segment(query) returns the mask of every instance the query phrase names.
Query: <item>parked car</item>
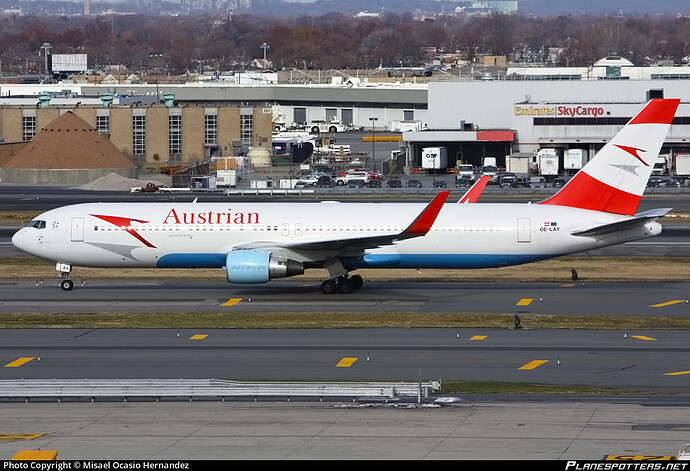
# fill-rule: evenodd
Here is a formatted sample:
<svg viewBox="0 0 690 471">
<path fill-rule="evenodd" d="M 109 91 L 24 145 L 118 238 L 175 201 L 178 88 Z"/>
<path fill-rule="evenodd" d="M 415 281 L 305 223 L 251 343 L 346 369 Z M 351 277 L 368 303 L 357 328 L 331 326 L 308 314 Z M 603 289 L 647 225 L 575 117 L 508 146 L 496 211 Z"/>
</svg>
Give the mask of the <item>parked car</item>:
<svg viewBox="0 0 690 471">
<path fill-rule="evenodd" d="M 361 171 L 357 171 L 353 172 L 349 172 L 343 176 L 339 176 L 335 179 L 335 183 L 340 186 L 347 184 L 349 181 L 354 180 L 361 181 L 362 185 L 369 182 L 369 177 L 367 172 Z"/>
<path fill-rule="evenodd" d="M 565 178 L 560 177 L 553 179 L 552 186 L 555 188 L 560 188 L 564 186 L 566 182 Z"/>
<path fill-rule="evenodd" d="M 368 184 L 369 187 L 374 188 L 381 188 L 382 186 L 382 184 L 380 180 L 378 179 L 374 179 L 376 180 L 370 180 Z"/>
<path fill-rule="evenodd" d="M 532 188 L 545 188 L 546 186 L 546 181 L 545 177 L 541 176 L 534 176 L 530 178 L 529 186 Z"/>
<path fill-rule="evenodd" d="M 333 186 L 333 181 L 331 177 L 325 175 L 321 175 L 318 179 L 315 186 L 321 188 L 329 188 Z"/>
<path fill-rule="evenodd" d="M 346 182 L 346 187 L 349 188 L 363 188 L 364 186 L 364 181 L 360 179 L 351 179 Z"/>
<path fill-rule="evenodd" d="M 670 180 L 666 180 L 663 184 L 664 187 L 669 188 L 679 188 L 681 187 L 681 183 L 677 180 L 673 179 L 668 179 Z"/>
<path fill-rule="evenodd" d="M 647 183 L 647 187 L 654 188 L 659 187 L 663 182 L 663 181 L 662 177 L 658 176 L 651 176 L 648 181 Z"/>
<path fill-rule="evenodd" d="M 386 186 L 389 188 L 401 188 L 402 186 L 402 181 L 399 179 L 389 179 Z"/>
<path fill-rule="evenodd" d="M 436 188 L 446 188 L 447 186 L 447 182 L 444 180 L 435 180 L 433 184 L 433 187 Z"/>
<path fill-rule="evenodd" d="M 505 174 L 500 177 L 500 187 L 503 188 L 516 188 L 517 186 L 517 178 L 515 174 Z"/>
<path fill-rule="evenodd" d="M 316 186 L 318 181 L 319 177 L 313 174 L 311 174 L 302 176 L 295 184 L 294 187 L 297 188 L 303 188 L 307 187 Z"/>
<path fill-rule="evenodd" d="M 412 180 L 408 180 L 406 184 L 406 187 L 411 188 L 422 188 L 423 186 L 422 182 L 420 180 L 416 179 L 410 179 Z"/>
<path fill-rule="evenodd" d="M 466 175 L 460 175 L 456 180 L 456 187 L 468 188 L 472 186 L 474 183 L 474 179 L 473 179 Z"/>
</svg>

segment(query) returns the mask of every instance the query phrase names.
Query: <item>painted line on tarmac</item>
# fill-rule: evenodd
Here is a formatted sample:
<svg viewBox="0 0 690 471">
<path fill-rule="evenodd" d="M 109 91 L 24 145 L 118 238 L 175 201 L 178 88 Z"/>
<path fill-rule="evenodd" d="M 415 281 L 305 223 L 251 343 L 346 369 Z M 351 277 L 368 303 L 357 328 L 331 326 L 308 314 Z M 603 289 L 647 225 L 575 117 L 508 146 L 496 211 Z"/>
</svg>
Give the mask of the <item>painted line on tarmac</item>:
<svg viewBox="0 0 690 471">
<path fill-rule="evenodd" d="M 548 360 L 534 360 L 518 368 L 521 370 L 532 370 L 548 362 Z"/>
<path fill-rule="evenodd" d="M 23 365 L 26 363 L 35 359 L 35 357 L 22 357 L 4 366 L 7 367 L 18 367 Z"/>
<path fill-rule="evenodd" d="M 337 367 L 350 367 L 359 358 L 355 358 L 345 357 L 340 360 L 336 366 Z"/>
<path fill-rule="evenodd" d="M 684 300 L 673 300 L 665 302 L 651 305 L 648 307 L 663 307 L 676 304 L 683 303 L 686 301 Z"/>
</svg>

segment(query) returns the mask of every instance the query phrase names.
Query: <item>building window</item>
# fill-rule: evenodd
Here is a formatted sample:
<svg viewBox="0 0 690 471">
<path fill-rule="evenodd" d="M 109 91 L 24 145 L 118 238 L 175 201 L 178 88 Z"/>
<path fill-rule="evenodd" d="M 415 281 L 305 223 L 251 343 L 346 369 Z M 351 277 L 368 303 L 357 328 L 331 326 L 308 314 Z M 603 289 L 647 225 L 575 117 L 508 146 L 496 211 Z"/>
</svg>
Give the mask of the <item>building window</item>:
<svg viewBox="0 0 690 471">
<path fill-rule="evenodd" d="M 96 128 L 99 134 L 106 135 L 110 134 L 109 123 L 110 125 L 110 119 L 109 115 L 98 115 L 96 118 Z"/>
<path fill-rule="evenodd" d="M 217 145 L 218 133 L 218 118 L 216 114 L 205 114 L 205 145 Z"/>
<path fill-rule="evenodd" d="M 244 147 L 245 146 L 252 146 L 253 126 L 253 114 L 248 114 L 242 113 L 240 116 L 240 139 Z"/>
<path fill-rule="evenodd" d="M 182 161 L 182 116 L 178 114 L 171 114 L 169 117 L 169 151 L 170 161 L 177 162 Z"/>
<path fill-rule="evenodd" d="M 145 115 L 133 115 L 133 140 L 132 144 L 133 154 L 133 159 L 135 163 L 141 163 L 145 162 L 146 146 L 146 136 Z"/>
<path fill-rule="evenodd" d="M 22 121 L 22 137 L 23 141 L 31 141 L 36 133 L 36 116 L 23 116 Z"/>
</svg>

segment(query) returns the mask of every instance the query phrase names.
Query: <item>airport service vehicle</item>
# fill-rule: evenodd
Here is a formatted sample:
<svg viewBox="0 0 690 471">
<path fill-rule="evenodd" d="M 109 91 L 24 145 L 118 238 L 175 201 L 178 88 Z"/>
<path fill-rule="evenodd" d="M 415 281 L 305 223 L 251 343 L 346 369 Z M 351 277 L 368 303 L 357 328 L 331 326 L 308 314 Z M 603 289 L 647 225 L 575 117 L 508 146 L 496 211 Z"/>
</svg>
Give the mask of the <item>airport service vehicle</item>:
<svg viewBox="0 0 690 471">
<path fill-rule="evenodd" d="M 17 248 L 56 263 L 64 290 L 73 289 L 69 276 L 72 266 L 102 267 L 219 268 L 230 283 L 253 284 L 301 274 L 312 268 L 325 269 L 329 275 L 321 285 L 322 293 L 347 293 L 362 286 L 362 277 L 355 270 L 369 268 L 491 268 L 528 263 L 651 237 L 662 232 L 659 220 L 669 209 L 665 208 L 636 213 L 653 166 L 680 100 L 653 99 L 624 126 L 588 163 L 555 194 L 538 203 L 499 203 L 447 204 L 449 191 L 440 191 L 429 203 L 407 202 L 264 202 L 210 202 L 92 203 L 72 205 L 44 212 L 11 238 Z"/>
<path fill-rule="evenodd" d="M 446 147 L 426 147 L 422 149 L 422 168 L 436 170 L 448 168 L 448 155 Z"/>
<path fill-rule="evenodd" d="M 542 148 L 537 151 L 537 158 L 539 169 L 539 175 L 545 175 L 554 176 L 559 174 L 559 158 L 557 153 L 555 149 L 551 148 Z"/>
<path fill-rule="evenodd" d="M 675 156 L 675 175 L 690 175 L 690 154 L 681 153 L 677 153 Z"/>
<path fill-rule="evenodd" d="M 481 176 L 489 176 L 489 184 L 498 184 L 499 180 L 497 162 L 495 157 L 485 157 L 483 163 L 481 171 Z"/>
</svg>

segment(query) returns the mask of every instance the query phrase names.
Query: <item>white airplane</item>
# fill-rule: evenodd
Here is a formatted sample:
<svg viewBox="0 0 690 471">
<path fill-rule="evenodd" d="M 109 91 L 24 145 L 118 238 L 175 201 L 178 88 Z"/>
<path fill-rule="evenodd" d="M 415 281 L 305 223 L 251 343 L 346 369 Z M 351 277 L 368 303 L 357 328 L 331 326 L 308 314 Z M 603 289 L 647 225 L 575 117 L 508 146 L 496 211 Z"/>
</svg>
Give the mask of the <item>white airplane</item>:
<svg viewBox="0 0 690 471">
<path fill-rule="evenodd" d="M 658 220 L 669 208 L 635 214 L 658 154 L 680 100 L 653 99 L 556 194 L 538 203 L 445 204 L 450 192 L 442 191 L 429 203 L 243 203 L 239 202 L 189 203 L 96 203 L 78 204 L 47 211 L 13 235 L 13 245 L 31 254 L 55 262 L 64 291 L 73 288 L 69 276 L 72 266 L 97 267 L 224 268 L 228 282 L 249 284 L 302 274 L 310 268 L 325 268 L 330 276 L 321 285 L 323 293 L 347 293 L 362 286 L 362 276 L 350 272 L 363 268 L 487 268 L 528 263 L 654 236 L 662 232 Z"/>
</svg>

